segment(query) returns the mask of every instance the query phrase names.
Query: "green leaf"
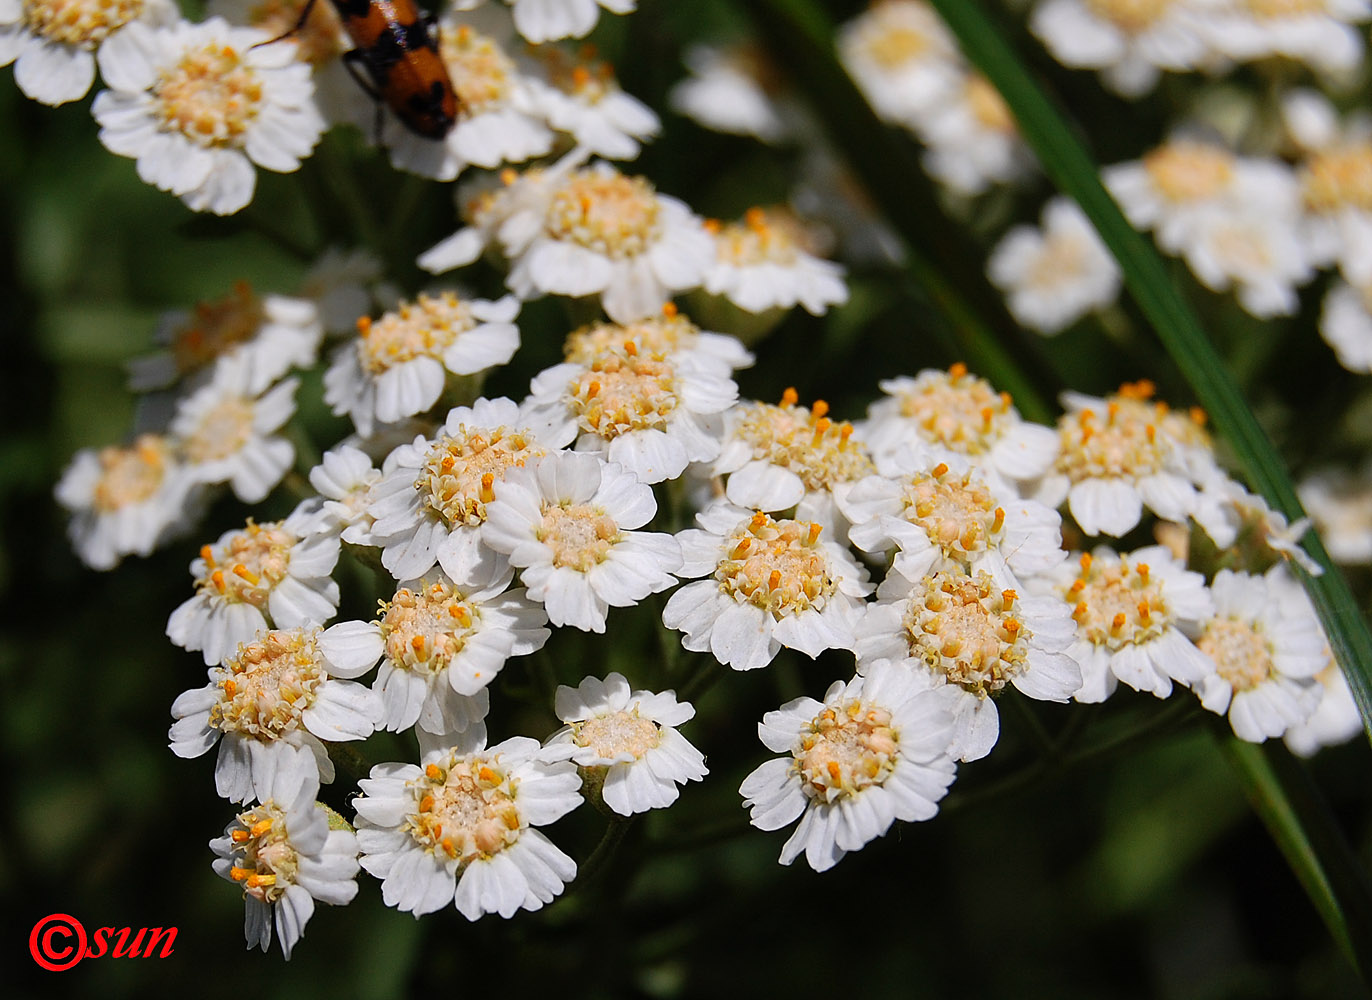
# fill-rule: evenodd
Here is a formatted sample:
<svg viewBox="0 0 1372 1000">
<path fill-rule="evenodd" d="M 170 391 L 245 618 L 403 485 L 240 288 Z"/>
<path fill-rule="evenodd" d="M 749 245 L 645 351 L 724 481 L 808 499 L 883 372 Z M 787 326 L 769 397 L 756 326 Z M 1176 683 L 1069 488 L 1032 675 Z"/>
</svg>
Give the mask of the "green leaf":
<svg viewBox="0 0 1372 1000">
<path fill-rule="evenodd" d="M 1074 128 L 1043 91 L 985 13 L 979 0 L 930 0 L 961 43 L 964 53 L 1001 93 L 1019 123 L 1021 131 L 1055 185 L 1078 202 L 1120 264 L 1126 286 L 1218 429 L 1227 439 L 1252 487 L 1293 521 L 1305 515 L 1279 456 L 1246 404 L 1240 390 L 1201 327 L 1196 314 L 1173 286 L 1152 243 L 1131 227 L 1101 183 L 1098 169 Z M 1307 537 L 1307 549 L 1326 572 L 1317 578 L 1298 570 L 1318 610 L 1333 652 L 1351 686 L 1367 733 L 1372 740 L 1372 637 L 1345 580 L 1334 568 L 1321 542 L 1312 531 Z"/>
</svg>

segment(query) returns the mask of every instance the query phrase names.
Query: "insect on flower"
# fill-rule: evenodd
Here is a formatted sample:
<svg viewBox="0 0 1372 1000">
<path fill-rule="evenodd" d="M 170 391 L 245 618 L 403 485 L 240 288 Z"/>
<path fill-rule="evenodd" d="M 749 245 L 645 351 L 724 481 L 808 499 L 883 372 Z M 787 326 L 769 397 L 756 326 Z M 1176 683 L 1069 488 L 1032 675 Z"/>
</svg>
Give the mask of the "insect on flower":
<svg viewBox="0 0 1372 1000">
<path fill-rule="evenodd" d="M 418 6 L 413 0 L 331 0 L 355 48 L 343 54 L 344 65 L 357 82 L 378 104 L 378 135 L 380 131 L 380 104 L 385 103 L 409 130 L 428 139 L 443 139 L 463 109 L 440 55 L 434 15 Z M 317 0 L 307 0 L 295 27 L 282 38 L 301 30 Z"/>
</svg>

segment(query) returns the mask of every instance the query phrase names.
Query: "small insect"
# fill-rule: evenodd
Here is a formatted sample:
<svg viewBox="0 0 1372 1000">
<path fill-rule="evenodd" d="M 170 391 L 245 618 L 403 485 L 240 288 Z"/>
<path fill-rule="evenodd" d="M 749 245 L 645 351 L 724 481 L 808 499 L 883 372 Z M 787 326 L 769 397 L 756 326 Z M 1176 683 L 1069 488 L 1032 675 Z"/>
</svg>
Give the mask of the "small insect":
<svg viewBox="0 0 1372 1000">
<path fill-rule="evenodd" d="M 442 139 L 451 129 L 463 108 L 439 53 L 435 16 L 419 7 L 413 0 L 331 0 L 355 46 L 341 57 L 350 74 L 378 104 L 378 135 L 380 131 L 380 104 L 386 104 L 409 130 L 428 139 Z M 282 38 L 297 32 L 304 26 L 316 0 L 308 0 L 295 27 Z"/>
</svg>

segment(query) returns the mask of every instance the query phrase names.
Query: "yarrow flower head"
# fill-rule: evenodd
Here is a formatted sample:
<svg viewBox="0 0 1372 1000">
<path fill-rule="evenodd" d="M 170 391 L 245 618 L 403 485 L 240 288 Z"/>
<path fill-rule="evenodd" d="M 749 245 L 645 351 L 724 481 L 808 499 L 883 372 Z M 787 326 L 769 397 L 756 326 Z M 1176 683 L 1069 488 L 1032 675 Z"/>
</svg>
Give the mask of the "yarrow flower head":
<svg viewBox="0 0 1372 1000">
<path fill-rule="evenodd" d="M 336 612 L 340 589 L 330 577 L 339 556 L 339 541 L 336 535 L 313 533 L 315 510 L 306 502 L 283 521 L 258 524 L 249 519 L 246 528 L 227 531 L 212 545 L 204 545 L 190 569 L 198 592 L 172 612 L 167 625 L 168 638 L 184 649 L 203 652 L 205 664 L 216 665 L 267 627 L 292 628 L 323 623 Z"/>
<path fill-rule="evenodd" d="M 509 589 L 513 572 L 508 568 L 489 579 L 460 587 L 439 570 L 400 586 L 389 601 L 380 602 L 377 619 L 371 622 L 352 621 L 339 623 L 322 632 L 319 645 L 331 661 L 362 674 L 382 662 L 374 688 L 383 702 L 380 728 L 399 732 L 414 726 L 435 734 L 461 732 L 484 720 L 490 700 L 486 690 L 510 656 L 526 655 L 542 648 L 550 633 L 544 626 L 548 618 L 542 607 L 526 599 L 523 589 Z"/>
<path fill-rule="evenodd" d="M 623 674 L 609 673 L 604 680 L 586 676 L 576 688 L 560 685 L 556 691 L 555 712 L 567 726 L 550 737 L 544 748 L 549 756 L 563 754 L 578 765 L 583 777 L 583 793 L 594 800 L 598 795 L 610 810 L 624 816 L 672 805 L 679 797 L 679 784 L 704 778 L 707 773 L 703 755 L 675 729 L 695 716 L 691 704 L 678 701 L 673 691 L 658 693 L 632 689 Z"/>
<path fill-rule="evenodd" d="M 839 30 L 838 47 L 842 62 L 878 115 L 891 123 L 914 127 L 938 104 L 950 96 L 962 73 L 962 59 L 952 36 L 932 7 L 923 0 L 888 0 L 874 5 Z"/>
<path fill-rule="evenodd" d="M 355 800 L 362 868 L 381 879 L 384 903 L 419 916 L 453 904 L 470 921 L 492 912 L 508 919 L 521 909 L 536 910 L 553 900 L 576 874 L 576 864 L 535 828 L 555 821 L 581 804 L 576 766 L 569 761 L 547 762 L 537 740 L 517 736 L 486 750 L 484 737 L 442 749 L 425 740 L 421 764 L 379 764 L 359 784 L 364 794 Z"/>
<path fill-rule="evenodd" d="M 357 893 L 358 849 L 355 833 L 339 819 L 337 828 L 333 825 L 334 815 L 315 801 L 319 782 L 309 776 L 282 770 L 272 780 L 264 801 L 239 814 L 209 846 L 216 856 L 214 872 L 241 887 L 246 908 L 245 931 L 248 946 L 268 950 L 274 931 L 284 957 L 289 959 L 319 901 L 334 905 L 346 905 Z"/>
<path fill-rule="evenodd" d="M 1372 461 L 1355 470 L 1331 467 L 1317 469 L 1300 482 L 1298 490 L 1301 503 L 1309 512 L 1333 560 L 1346 565 L 1363 565 L 1372 563 Z"/>
<path fill-rule="evenodd" d="M 1256 743 L 1284 735 L 1288 730 L 1309 720 L 1325 693 L 1315 677 L 1330 663 L 1324 635 L 1309 600 L 1290 592 L 1298 585 L 1292 580 L 1278 582 L 1273 577 L 1285 571 L 1280 567 L 1264 577 L 1221 570 L 1210 585 L 1216 614 L 1205 621 L 1195 644 L 1212 662 L 1212 670 L 1195 685 L 1203 706 L 1216 714 L 1226 714 L 1237 736 Z"/>
<path fill-rule="evenodd" d="M 570 59 L 563 50 L 549 46 L 538 54 L 548 84 L 540 95 L 540 103 L 547 120 L 553 128 L 570 134 L 575 142 L 595 155 L 609 159 L 625 160 L 637 157 L 641 149 L 640 143 L 655 136 L 661 129 L 660 119 L 647 105 L 622 90 L 609 63 L 591 58 Z"/>
<path fill-rule="evenodd" d="M 185 466 L 172 438 L 149 434 L 138 437 L 130 446 L 78 451 L 55 488 L 56 499 L 73 515 L 67 531 L 77 553 L 86 564 L 97 570 L 110 570 L 127 554 L 146 556 L 162 541 L 186 526 L 195 497 L 195 481 Z"/>
<path fill-rule="evenodd" d="M 464 299 L 449 291 L 435 294 L 420 294 L 413 303 L 405 302 L 375 321 L 363 316 L 357 322 L 358 339 L 338 349 L 325 376 L 325 400 L 337 415 L 348 414 L 361 434 L 370 435 L 377 424 L 387 424 L 430 410 L 439 400 L 451 376 L 472 376 L 508 362 L 520 345 L 519 329 L 514 322 L 520 303 L 510 295 L 494 302 L 477 299 Z"/>
<path fill-rule="evenodd" d="M 232 27 L 217 17 L 199 24 L 180 23 L 158 29 L 134 22 L 109 40 L 98 52 L 101 75 L 111 89 L 97 95 L 92 110 L 101 127 L 100 140 L 114 153 L 137 158 L 140 178 L 178 196 L 192 209 L 223 215 L 235 213 L 251 201 L 255 187 L 255 165 L 279 172 L 293 172 L 318 142 L 324 124 L 313 104 L 309 66 L 294 59 L 294 46 L 258 44 L 272 40 L 262 32 Z"/>
<path fill-rule="evenodd" d="M 550 367 L 535 378 L 524 408 L 533 420 L 550 425 L 554 440 L 574 439 L 577 451 L 594 453 L 628 468 L 644 483 L 653 484 L 680 476 L 689 463 L 712 461 L 719 455 L 718 415 L 737 401 L 737 386 L 712 358 L 699 358 L 692 350 L 650 349 L 634 336 L 630 327 L 622 340 L 594 351 L 581 350 L 586 359 Z M 608 334 L 610 325 L 600 325 L 597 334 Z"/>
<path fill-rule="evenodd" d="M 710 294 L 723 295 L 740 308 L 757 314 L 771 309 L 790 309 L 799 304 L 812 315 L 823 315 L 829 307 L 846 303 L 848 296 L 842 267 L 813 253 L 813 242 L 796 216 L 783 209 L 751 208 L 740 223 L 706 223 L 716 240 L 716 260 L 704 278 L 703 286 Z"/>
<path fill-rule="evenodd" d="M 802 697 L 766 714 L 757 732 L 767 749 L 786 755 L 759 766 L 739 787 L 754 826 L 770 831 L 801 821 L 781 850 L 780 863 L 789 864 L 803 852 L 814 871 L 828 871 L 846 854 L 885 834 L 894 821 L 924 821 L 933 817 L 956 772 L 946 748 L 952 735 L 952 721 L 940 704 L 909 672 L 893 664 L 879 664 L 867 675 L 831 685 L 822 702 Z"/>
<path fill-rule="evenodd" d="M 732 371 L 752 365 L 755 359 L 737 338 L 729 335 L 702 330 L 669 302 L 656 314 L 628 323 L 597 322 L 577 329 L 568 335 L 564 343 L 564 359 L 573 364 L 589 364 L 604 351 L 622 346 L 631 340 L 639 353 L 656 354 L 672 357 L 678 354 L 689 354 L 696 363 L 707 366 L 720 375 L 729 375 Z"/>
<path fill-rule="evenodd" d="M 754 47 L 719 48 L 708 45 L 692 45 L 682 57 L 691 75 L 674 85 L 668 97 L 671 108 L 706 128 L 731 134 L 748 135 L 769 143 L 780 141 L 790 130 L 786 119 L 774 100 L 779 83 L 778 75 L 762 53 Z"/>
<path fill-rule="evenodd" d="M 1015 484 L 1036 480 L 1050 470 L 1058 452 L 1057 437 L 1052 430 L 1023 420 L 1008 393 L 997 393 L 986 380 L 971 374 L 963 363 L 954 364 L 947 372 L 929 369 L 914 376 L 881 381 L 880 388 L 889 396 L 870 405 L 861 435 L 878 460 L 906 448 L 911 441 L 920 441 L 937 454 L 961 455 L 974 464 L 985 465 Z"/>
<path fill-rule="evenodd" d="M 757 669 L 771 662 L 784 644 L 813 658 L 827 648 L 853 648 L 863 599 L 871 591 L 866 572 L 843 547 L 821 538 L 823 527 L 815 522 L 781 519 L 720 502 L 697 514 L 698 529 L 689 529 L 678 534 L 684 561 L 679 573 L 683 578 L 708 577 L 682 587 L 672 595 L 663 611 L 664 625 L 684 632 L 683 645 L 687 650 L 712 653 L 718 661 L 737 670 Z"/>
<path fill-rule="evenodd" d="M 487 545 L 508 555 L 532 599 L 544 603 L 551 623 L 604 633 L 609 607 L 628 607 L 675 584 L 672 574 L 681 566 L 680 546 L 671 535 L 637 530 L 650 521 L 658 509 L 651 489 L 623 467 L 586 454 L 556 451 L 523 467 L 511 469 L 495 488 L 495 501 L 489 504 L 481 538 Z"/>
<path fill-rule="evenodd" d="M 328 783 L 334 779 L 334 767 L 322 742 L 357 740 L 370 736 L 380 718 L 379 698 L 367 688 L 344 678 L 363 673 L 332 662 L 320 648 L 318 627 L 263 631 L 255 640 L 243 644 L 219 666 L 210 669 L 208 686 L 186 691 L 172 704 L 174 723 L 169 732 L 173 753 L 184 758 L 198 757 L 219 741 L 215 774 L 216 788 L 221 796 L 235 802 L 271 798 L 273 783 L 285 773 Z"/>
<path fill-rule="evenodd" d="M 168 0 L 8 0 L 0 6 L 0 66 L 15 63 L 15 83 L 26 96 L 45 104 L 58 105 L 84 97 L 94 80 L 96 63 L 94 52 L 126 25 L 138 21 L 151 25 L 168 24 L 178 16 L 176 5 Z"/>
<path fill-rule="evenodd" d="M 1166 699 L 1175 681 L 1191 686 L 1213 671 L 1207 658 L 1188 637 L 1214 612 L 1214 603 L 1201 575 L 1184 569 L 1163 546 L 1151 546 L 1123 556 L 1103 547 L 1057 569 L 1045 587 L 1070 605 L 1077 635 L 1068 652 L 1081 668 L 1083 684 L 1074 697 L 1080 703 L 1104 702 L 1121 680 L 1131 687 Z"/>
</svg>

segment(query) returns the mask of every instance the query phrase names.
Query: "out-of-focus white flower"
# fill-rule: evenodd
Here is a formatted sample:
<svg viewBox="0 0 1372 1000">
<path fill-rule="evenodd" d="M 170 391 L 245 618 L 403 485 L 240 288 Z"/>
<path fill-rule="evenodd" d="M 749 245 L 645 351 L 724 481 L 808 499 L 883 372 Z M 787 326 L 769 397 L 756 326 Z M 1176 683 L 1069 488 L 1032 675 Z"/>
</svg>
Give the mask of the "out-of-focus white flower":
<svg viewBox="0 0 1372 1000">
<path fill-rule="evenodd" d="M 678 784 L 701 779 L 708 773 L 701 753 L 675 729 L 695 716 L 691 704 L 677 701 L 674 692 L 631 691 L 628 681 L 618 673 L 609 673 L 604 680 L 586 676 L 576 688 L 560 685 L 555 692 L 555 712 L 566 725 L 546 741 L 545 750 L 550 756 L 564 755 L 579 766 L 587 786 L 597 788 L 606 806 L 623 816 L 672 805 L 679 796 Z"/>
<path fill-rule="evenodd" d="M 776 143 L 786 136 L 788 128 L 782 115 L 773 100 L 774 74 L 762 53 L 754 48 L 739 47 L 724 49 L 706 45 L 692 45 L 682 57 L 691 75 L 674 85 L 668 96 L 669 105 L 676 111 L 715 131 L 752 136 L 765 142 Z"/>
<path fill-rule="evenodd" d="M 515 27 L 523 38 L 534 44 L 565 38 L 582 38 L 594 28 L 599 18 L 601 8 L 618 15 L 635 11 L 637 0 L 546 0 L 504 0 L 510 6 Z M 471 10 L 479 6 L 484 0 L 455 0 L 454 6 L 457 11 Z"/>
<path fill-rule="evenodd" d="M 477 738 L 459 738 L 453 747 L 433 747 L 433 740 L 421 740 L 421 765 L 392 763 L 378 765 L 359 784 L 364 794 L 355 800 L 362 868 L 381 879 L 384 903 L 419 916 L 453 904 L 469 921 L 491 912 L 509 918 L 521 909 L 536 910 L 553 900 L 576 874 L 576 864 L 534 827 L 550 824 L 577 807 L 582 801 L 575 765 L 568 761 L 547 762 L 537 740 L 517 736 L 486 750 L 484 735 Z"/>
<path fill-rule="evenodd" d="M 789 210 L 751 208 L 741 223 L 709 224 L 717 249 L 715 261 L 703 280 L 703 288 L 712 294 L 723 295 L 740 308 L 756 313 L 775 308 L 789 309 L 799 304 L 812 315 L 822 315 L 831 306 L 844 304 L 849 296 L 841 267 L 810 252 L 811 242 L 801 222 Z"/>
<path fill-rule="evenodd" d="M 1166 699 L 1175 681 L 1192 686 L 1213 670 L 1209 661 L 1187 636 L 1214 614 L 1214 605 L 1201 574 L 1185 570 L 1163 546 L 1151 546 L 1123 556 L 1103 546 L 1050 573 L 1051 590 L 1071 607 L 1077 636 L 1068 652 L 1081 668 L 1083 684 L 1074 697 L 1083 704 L 1105 701 L 1121 680 L 1131 687 Z"/>
<path fill-rule="evenodd" d="M 623 467 L 591 455 L 557 451 L 520 468 L 508 469 L 502 482 L 495 484 L 495 500 L 487 505 L 482 537 L 487 545 L 508 555 L 510 563 L 517 567 L 531 599 L 544 603 L 551 623 L 604 633 L 608 607 L 627 607 L 676 584 L 671 574 L 681 566 L 680 547 L 670 534 L 637 530 L 650 521 L 658 509 L 651 489 Z"/>
<path fill-rule="evenodd" d="M 1318 470 L 1305 477 L 1297 486 L 1302 506 L 1309 512 L 1322 539 L 1334 561 L 1348 565 L 1372 564 L 1372 462 L 1355 471 L 1330 467 Z"/>
<path fill-rule="evenodd" d="M 933 8 L 923 0 L 888 0 L 874 5 L 838 30 L 838 49 L 841 61 L 879 116 L 890 122 L 911 127 L 952 94 L 964 72 L 964 63 L 953 38 Z"/>
<path fill-rule="evenodd" d="M 925 169 L 937 180 L 959 194 L 970 196 L 981 193 L 993 185 L 1012 181 L 1032 171 L 1036 161 L 1020 134 L 1014 116 L 997 90 L 980 74 L 966 73 L 961 77 L 952 93 L 929 109 L 914 126 L 916 133 L 928 148 L 923 158 Z"/>
<path fill-rule="evenodd" d="M 1304 757 L 1311 757 L 1321 748 L 1347 742 L 1363 731 L 1362 721 L 1347 680 L 1333 659 L 1315 678 L 1321 689 L 1321 699 L 1313 714 L 1304 722 L 1292 727 L 1285 732 L 1284 741 L 1294 754 Z"/>
<path fill-rule="evenodd" d="M 235 802 L 270 799 L 275 782 L 285 773 L 299 780 L 333 781 L 334 768 L 323 743 L 364 739 L 372 734 L 380 718 L 380 700 L 371 690 L 346 679 L 364 672 L 335 664 L 320 650 L 318 627 L 264 631 L 209 671 L 210 684 L 186 691 L 174 701 L 171 712 L 176 721 L 168 732 L 174 754 L 184 758 L 198 757 L 220 742 L 215 772 L 216 789 L 221 796 Z"/>
<path fill-rule="evenodd" d="M 242 887 L 245 906 L 245 933 L 248 947 L 270 948 L 273 926 L 284 957 L 288 960 L 314 911 L 316 900 L 333 905 L 346 905 L 357 895 L 358 843 L 352 829 L 331 829 L 329 812 L 315 801 L 319 782 L 310 776 L 284 770 L 273 776 L 264 801 L 239 815 L 209 845 L 216 857 L 213 867 L 218 875 Z"/>
<path fill-rule="evenodd" d="M 163 540 L 186 523 L 196 483 L 177 453 L 173 440 L 160 435 L 142 435 L 129 446 L 79 450 L 55 487 L 56 500 L 73 515 L 67 532 L 80 559 L 96 570 L 110 570 L 127 554 L 146 556 Z"/>
<path fill-rule="evenodd" d="M 1212 663 L 1212 671 L 1194 685 L 1204 707 L 1217 714 L 1226 714 L 1237 736 L 1252 743 L 1283 736 L 1289 729 L 1308 720 L 1318 706 L 1323 690 L 1314 678 L 1330 662 L 1325 640 L 1312 605 L 1304 597 L 1293 600 L 1294 581 L 1274 585 L 1270 576 L 1257 577 L 1221 569 L 1210 586 L 1216 613 L 1204 622 L 1196 644 Z"/>
<path fill-rule="evenodd" d="M 1343 279 L 1337 279 L 1326 295 L 1319 323 L 1320 335 L 1334 350 L 1340 364 L 1350 371 L 1358 373 L 1372 373 L 1372 274 L 1369 279 L 1356 286 Z"/>
<path fill-rule="evenodd" d="M 696 515 L 700 527 L 677 534 L 684 560 L 678 575 L 706 579 L 684 585 L 670 597 L 663 613 L 664 625 L 684 632 L 683 646 L 690 651 L 709 652 L 720 662 L 740 671 L 767 666 L 784 645 L 813 657 L 828 648 L 853 649 L 864 596 L 872 591 L 865 571 L 842 546 L 820 538 L 823 528 L 817 523 L 774 518 L 721 501 Z"/>
<path fill-rule="evenodd" d="M 380 695 L 383 713 L 378 727 L 399 732 L 416 725 L 431 733 L 458 733 L 483 720 L 490 704 L 486 689 L 511 656 L 526 655 L 540 649 L 549 637 L 544 609 L 526 599 L 524 589 L 508 589 L 513 575 L 509 568 L 491 578 L 460 587 L 439 570 L 400 586 L 389 601 L 382 601 L 375 622 L 343 621 L 322 632 L 319 645 L 330 660 L 361 675 L 382 661 L 374 688 Z"/>
<path fill-rule="evenodd" d="M 1337 262 L 1345 278 L 1358 285 L 1372 278 L 1372 194 L 1367 179 L 1372 172 L 1372 116 L 1357 110 L 1342 120 L 1326 97 L 1312 90 L 1298 90 L 1287 94 L 1281 107 L 1290 134 L 1306 155 L 1296 168 L 1304 212 L 1304 235 L 1309 253 L 1316 264 Z"/>
<path fill-rule="evenodd" d="M 191 651 L 202 651 L 206 665 L 218 664 L 267 627 L 294 628 L 322 623 L 333 615 L 339 602 L 339 587 L 330 577 L 339 556 L 339 538 L 329 534 L 313 533 L 315 511 L 307 501 L 283 521 L 259 524 L 249 520 L 246 528 L 226 531 L 215 544 L 202 546 L 199 557 L 190 566 L 198 594 L 181 604 L 168 619 L 167 634 L 174 644 Z"/>
<path fill-rule="evenodd" d="M 570 59 L 563 50 L 549 46 L 537 53 L 547 84 L 540 92 L 538 101 L 546 120 L 554 129 L 569 133 L 576 144 L 601 157 L 618 160 L 634 159 L 641 152 L 640 143 L 657 136 L 662 124 L 651 108 L 621 88 L 610 64 L 592 58 Z"/>
<path fill-rule="evenodd" d="M 96 50 L 126 25 L 136 21 L 155 26 L 171 23 L 179 16 L 177 6 L 169 0 L 3 0 L 0 4 L 0 67 L 14 62 L 15 83 L 28 98 L 53 106 L 84 98 L 95 78 Z"/>
<path fill-rule="evenodd" d="M 247 282 L 239 282 L 225 298 L 197 303 L 191 310 L 171 312 L 161 318 L 154 338 L 166 349 L 130 362 L 130 388 L 137 392 L 168 388 L 185 379 L 195 386 L 208 379 L 220 358 L 241 358 L 249 373 L 246 380 L 246 390 L 259 395 L 294 367 L 309 368 L 315 364 L 323 334 L 318 307 L 310 300 L 276 295 L 258 296 Z"/>
<path fill-rule="evenodd" d="M 381 260 L 369 251 L 361 249 L 345 250 L 330 246 L 312 265 L 301 283 L 299 294 L 315 303 L 325 330 L 331 334 L 348 334 L 354 332 L 359 318 L 370 313 L 377 300 L 377 287 L 383 272 Z M 323 9 L 332 5 L 316 3 L 316 8 Z"/>
<path fill-rule="evenodd" d="M 1007 307 L 1019 322 L 1043 334 L 1056 334 L 1092 310 L 1114 303 L 1121 287 L 1118 265 L 1076 203 L 1067 198 L 1054 198 L 1043 210 L 1041 228 L 1018 226 L 1005 235 L 988 260 L 987 271 L 990 280 L 1007 294 Z"/>
<path fill-rule="evenodd" d="M 101 126 L 100 141 L 114 153 L 137 158 L 141 179 L 178 196 L 193 210 L 232 215 L 252 201 L 257 166 L 280 172 L 293 172 L 318 142 L 324 124 L 313 103 L 309 66 L 294 59 L 295 46 L 260 44 L 273 40 L 262 31 L 232 27 L 217 17 L 199 24 L 180 22 L 161 29 L 134 22 L 108 40 L 97 54 L 102 78 L 111 89 L 98 93 L 91 111 Z"/>
<path fill-rule="evenodd" d="M 373 321 L 365 316 L 357 321 L 358 338 L 338 348 L 324 377 L 326 401 L 337 415 L 348 414 L 361 434 L 370 436 L 376 424 L 388 424 L 431 409 L 440 399 L 450 374 L 468 377 L 508 362 L 520 345 L 519 327 L 513 322 L 519 311 L 519 302 L 510 295 L 494 302 L 478 299 L 463 299 L 451 291 L 433 295 L 424 294 Z"/>
<path fill-rule="evenodd" d="M 1372 15 L 1372 3 L 1367 0 L 1300 0 L 1296 3 L 1267 0 L 1227 0 L 1221 3 L 1212 3 L 1202 22 L 1208 44 L 1228 58 L 1240 62 L 1250 62 L 1276 55 L 1297 59 L 1324 73 L 1345 73 L 1356 68 L 1364 51 L 1362 36 L 1350 22 L 1367 21 Z"/>
<path fill-rule="evenodd" d="M 983 571 L 972 573 L 954 563 L 947 569 L 912 580 L 893 572 L 878 591 L 879 602 L 868 606 L 856 648 L 860 672 L 868 674 L 884 661 L 897 663 L 930 689 L 955 721 L 948 751 L 956 760 L 971 761 L 987 756 L 999 738 L 999 722 L 995 699 L 1008 684 L 1032 699 L 1068 702 L 1082 685 L 1082 672 L 1066 651 L 1074 638 L 1070 608 L 1054 596 L 1020 596 L 1015 589 L 1005 589 Z"/>
<path fill-rule="evenodd" d="M 825 872 L 850 852 L 885 834 L 893 822 L 931 820 L 956 773 L 946 747 L 952 735 L 951 719 L 939 703 L 910 673 L 893 664 L 879 664 L 867 675 L 831 685 L 822 702 L 800 697 L 765 716 L 757 731 L 767 749 L 786 755 L 759 766 L 739 787 L 754 826 L 767 831 L 779 829 L 800 818 L 800 823 L 781 851 L 780 862 L 788 865 L 803 852 L 812 869 Z"/>
</svg>

